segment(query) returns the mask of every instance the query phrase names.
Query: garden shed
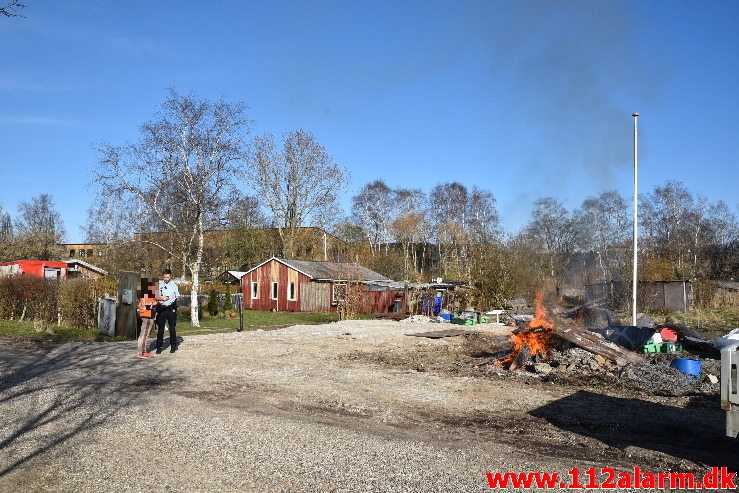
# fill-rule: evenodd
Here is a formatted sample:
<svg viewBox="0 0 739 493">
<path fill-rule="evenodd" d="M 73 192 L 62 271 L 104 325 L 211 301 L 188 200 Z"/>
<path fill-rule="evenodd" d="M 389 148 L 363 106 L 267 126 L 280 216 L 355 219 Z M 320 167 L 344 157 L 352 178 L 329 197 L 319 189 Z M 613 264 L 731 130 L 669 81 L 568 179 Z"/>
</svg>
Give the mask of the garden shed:
<svg viewBox="0 0 739 493">
<path fill-rule="evenodd" d="M 391 280 L 382 275 L 356 263 L 349 263 L 288 259 L 273 257 L 248 271 L 241 278 L 244 303 L 245 308 L 261 310 L 315 312 L 337 312 L 342 298 L 349 286 L 359 297 L 357 309 L 365 313 L 382 313 L 405 310 L 405 290 L 388 284 Z"/>
</svg>

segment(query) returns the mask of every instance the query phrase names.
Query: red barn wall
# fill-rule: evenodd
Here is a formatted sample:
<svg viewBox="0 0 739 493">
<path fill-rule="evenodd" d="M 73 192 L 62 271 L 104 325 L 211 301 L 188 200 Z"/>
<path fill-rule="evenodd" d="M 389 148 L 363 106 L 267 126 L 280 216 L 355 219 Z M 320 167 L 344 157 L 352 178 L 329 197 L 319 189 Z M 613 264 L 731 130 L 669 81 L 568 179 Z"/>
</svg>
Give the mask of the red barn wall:
<svg viewBox="0 0 739 493">
<path fill-rule="evenodd" d="M 320 313 L 337 312 L 337 306 L 332 303 L 333 287 L 334 282 L 326 281 L 313 281 L 307 276 L 275 260 L 271 260 L 242 277 L 242 291 L 245 308 L 259 310 L 296 311 Z M 406 312 L 406 302 L 403 290 L 388 290 L 386 291 L 364 291 L 360 309 L 361 313 L 384 313 L 393 310 L 396 298 L 401 301 L 401 311 Z M 295 300 L 287 300 L 290 281 L 295 283 Z M 271 299 L 273 281 L 278 283 L 278 293 L 277 299 Z M 258 288 L 258 294 L 257 298 L 252 298 L 252 285 L 256 281 Z"/>
<path fill-rule="evenodd" d="M 242 290 L 244 301 L 244 306 L 251 309 L 262 310 L 289 311 L 300 311 L 300 285 L 309 281 L 308 277 L 290 268 L 274 260 L 268 262 L 242 277 Z M 288 300 L 289 282 L 295 282 L 295 300 Z M 272 299 L 272 282 L 278 282 L 277 299 Z M 252 282 L 258 283 L 258 298 L 252 298 Z"/>
</svg>

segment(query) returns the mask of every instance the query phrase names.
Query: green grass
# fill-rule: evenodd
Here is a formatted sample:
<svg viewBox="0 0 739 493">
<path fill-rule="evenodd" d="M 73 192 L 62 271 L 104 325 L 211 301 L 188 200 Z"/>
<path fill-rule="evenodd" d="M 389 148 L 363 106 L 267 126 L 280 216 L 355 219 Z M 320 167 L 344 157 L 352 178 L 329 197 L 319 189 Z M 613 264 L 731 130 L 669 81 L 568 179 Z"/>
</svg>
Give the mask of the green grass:
<svg viewBox="0 0 739 493">
<path fill-rule="evenodd" d="M 700 335 L 706 339 L 714 339 L 722 336 L 735 328 L 739 328 L 739 312 L 736 308 L 710 309 L 693 308 L 686 312 L 665 310 L 650 310 L 646 312 L 655 322 L 658 325 L 670 323 L 681 323 L 694 330 Z M 630 325 L 631 322 L 631 313 L 619 312 L 614 314 L 620 321 Z"/>
<path fill-rule="evenodd" d="M 18 321 L 0 320 L 0 335 L 29 339 L 46 340 L 62 343 L 75 341 L 84 342 L 99 342 L 128 340 L 126 338 L 105 336 L 96 331 L 88 331 L 80 329 L 57 326 L 50 326 L 55 333 L 37 332 L 33 326 L 33 321 Z M 275 312 L 251 310 L 245 310 L 243 314 L 243 330 L 251 330 L 262 329 L 266 330 L 301 324 L 320 324 L 338 321 L 338 314 L 301 313 L 295 312 Z M 239 329 L 240 325 L 238 314 L 236 318 L 216 317 L 206 316 L 201 318 L 199 327 L 193 327 L 188 316 L 181 311 L 178 315 L 177 330 L 179 335 L 188 335 L 224 332 L 233 332 Z M 152 336 L 156 335 L 156 327 L 152 331 Z"/>
<path fill-rule="evenodd" d="M 338 321 L 338 314 L 290 312 L 277 312 L 253 310 L 244 310 L 243 315 L 243 330 L 272 329 L 301 324 L 321 324 Z M 200 327 L 193 327 L 187 313 L 179 312 L 178 316 L 177 329 L 179 335 L 221 332 L 230 332 L 238 330 L 240 326 L 238 311 L 236 318 L 201 316 Z"/>
</svg>

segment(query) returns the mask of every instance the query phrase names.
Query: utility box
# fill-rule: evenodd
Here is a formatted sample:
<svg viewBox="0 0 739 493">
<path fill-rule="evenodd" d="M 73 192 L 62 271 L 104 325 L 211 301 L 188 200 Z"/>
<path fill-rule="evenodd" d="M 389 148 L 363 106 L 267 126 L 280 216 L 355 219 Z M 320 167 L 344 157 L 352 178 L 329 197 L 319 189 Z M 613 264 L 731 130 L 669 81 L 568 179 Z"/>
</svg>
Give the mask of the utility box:
<svg viewBox="0 0 739 493">
<path fill-rule="evenodd" d="M 721 351 L 721 371 L 720 388 L 721 409 L 726 411 L 726 436 L 736 438 L 739 433 L 739 397 L 738 388 L 739 378 L 738 374 L 739 360 L 739 348 L 734 348 Z"/>
<path fill-rule="evenodd" d="M 114 336 L 116 329 L 116 297 L 106 295 L 98 300 L 98 329 L 100 333 L 110 336 Z"/>
</svg>

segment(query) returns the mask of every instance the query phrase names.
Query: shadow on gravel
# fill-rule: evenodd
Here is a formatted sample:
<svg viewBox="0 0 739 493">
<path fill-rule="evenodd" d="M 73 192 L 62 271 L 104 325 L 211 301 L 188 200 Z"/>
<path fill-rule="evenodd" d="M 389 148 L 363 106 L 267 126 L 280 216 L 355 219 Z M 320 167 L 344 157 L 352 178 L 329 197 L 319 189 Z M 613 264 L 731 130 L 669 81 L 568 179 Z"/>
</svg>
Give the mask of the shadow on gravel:
<svg viewBox="0 0 739 493">
<path fill-rule="evenodd" d="M 700 395 L 693 396 L 688 407 L 674 407 L 638 399 L 618 398 L 582 390 L 571 395 L 531 411 L 530 415 L 544 419 L 561 429 L 598 440 L 610 446 L 622 449 L 631 446 L 660 452 L 707 466 L 724 466 L 733 471 L 739 470 L 738 440 L 725 437 L 725 417 L 717 398 Z"/>
<path fill-rule="evenodd" d="M 136 360 L 133 346 L 123 344 L 69 343 L 51 346 L 32 352 L 0 348 L 0 452 L 0 477 L 4 476 L 28 461 L 51 450 L 82 432 L 98 427 L 118 411 L 140 397 L 142 386 L 147 388 L 168 383 L 155 373 L 157 367 L 148 360 Z"/>
</svg>

